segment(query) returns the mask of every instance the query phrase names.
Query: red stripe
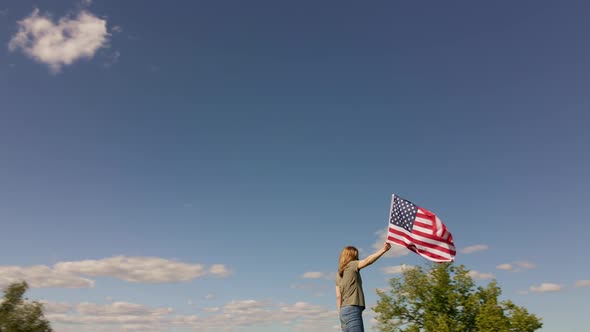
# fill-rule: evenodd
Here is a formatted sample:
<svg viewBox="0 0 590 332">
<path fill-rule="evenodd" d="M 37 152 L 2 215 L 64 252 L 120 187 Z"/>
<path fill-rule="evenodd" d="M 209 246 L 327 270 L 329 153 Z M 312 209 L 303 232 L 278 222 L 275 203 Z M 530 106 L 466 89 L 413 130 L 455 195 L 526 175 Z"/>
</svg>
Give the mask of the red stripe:
<svg viewBox="0 0 590 332">
<path fill-rule="evenodd" d="M 431 216 L 435 216 L 436 215 L 432 212 L 422 207 L 418 207 L 419 210 L 421 210 L 421 213 Z"/>
<path fill-rule="evenodd" d="M 419 212 L 417 212 L 416 215 L 416 217 L 419 217 L 424 219 L 431 220 L 433 222 L 435 221 L 435 217 L 432 215 L 423 214 Z"/>
<path fill-rule="evenodd" d="M 416 225 L 424 228 L 431 229 L 431 230 L 434 229 L 433 225 L 429 224 L 426 224 L 421 222 L 417 220 L 415 220 L 413 224 L 414 225 Z"/>
<path fill-rule="evenodd" d="M 445 261 L 452 261 L 453 259 L 454 258 L 444 257 L 440 256 L 430 252 L 417 249 L 417 252 L 422 255 L 424 256 L 428 256 L 436 260 Z"/>
<path fill-rule="evenodd" d="M 396 238 L 395 238 L 388 236 L 388 241 L 390 241 L 401 245 L 414 252 L 416 252 L 416 248 L 414 246 L 410 246 L 405 242 Z"/>
<path fill-rule="evenodd" d="M 454 247 L 454 243 L 452 242 L 452 238 L 451 240 L 442 238 L 435 235 L 422 232 L 415 229 L 413 229 L 411 233 L 416 235 L 420 236 L 439 242 L 444 243 L 448 245 L 453 245 Z"/>
<path fill-rule="evenodd" d="M 447 252 L 447 250 L 440 250 L 440 248 L 435 248 L 427 247 L 424 249 L 420 249 L 416 248 L 416 250 L 421 251 L 427 251 L 431 249 L 433 250 L 436 249 L 439 251 L 447 253 L 449 256 L 453 256 L 453 258 L 456 254 L 456 252 L 454 251 Z M 403 245 L 409 248 L 409 246 L 416 245 L 421 245 L 421 244 L 415 241 L 410 241 L 409 240 L 410 244 L 404 244 L 407 243 L 402 240 L 398 239 L 397 240 L 396 242 L 401 243 L 399 244 L 404 243 Z M 392 241 L 396 239 L 391 236 L 388 236 L 388 239 L 392 240 Z M 433 253 L 433 255 L 437 255 L 438 257 L 438 254 Z"/>
<path fill-rule="evenodd" d="M 389 230 L 392 233 L 402 236 L 412 243 L 415 243 L 425 247 L 436 249 L 440 251 L 454 256 L 457 252 L 455 250 L 451 250 L 448 248 L 442 247 L 438 245 L 425 242 L 415 239 L 402 232 L 390 227 Z M 454 245 L 440 240 L 436 238 L 431 238 L 434 240 L 440 243 L 451 245 L 455 246 Z M 420 235 L 422 234 L 417 234 Z"/>
<path fill-rule="evenodd" d="M 396 238 L 395 238 L 388 236 L 388 241 L 390 241 L 399 244 L 416 253 L 422 256 L 427 256 L 436 260 L 443 261 L 448 261 L 453 260 L 446 257 L 440 256 L 428 251 L 422 250 L 419 249 L 412 245 L 409 245 L 403 241 Z"/>
</svg>

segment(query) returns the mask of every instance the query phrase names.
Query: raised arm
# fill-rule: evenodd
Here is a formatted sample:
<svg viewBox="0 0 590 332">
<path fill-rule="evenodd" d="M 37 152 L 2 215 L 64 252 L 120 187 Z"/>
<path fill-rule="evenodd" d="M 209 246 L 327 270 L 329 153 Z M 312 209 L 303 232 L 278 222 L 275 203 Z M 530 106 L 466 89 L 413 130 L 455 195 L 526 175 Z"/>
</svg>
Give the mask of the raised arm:
<svg viewBox="0 0 590 332">
<path fill-rule="evenodd" d="M 391 244 L 390 244 L 386 242 L 381 249 L 370 255 L 364 259 L 359 261 L 358 268 L 361 269 L 372 264 L 373 263 L 384 254 L 391 248 Z"/>
</svg>

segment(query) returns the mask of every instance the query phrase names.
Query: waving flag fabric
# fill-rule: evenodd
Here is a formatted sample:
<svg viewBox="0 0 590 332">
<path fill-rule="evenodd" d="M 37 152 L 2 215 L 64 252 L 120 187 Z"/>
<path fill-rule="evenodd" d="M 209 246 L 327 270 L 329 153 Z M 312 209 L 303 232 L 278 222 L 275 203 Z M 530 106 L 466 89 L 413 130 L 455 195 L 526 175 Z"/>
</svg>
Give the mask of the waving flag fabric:
<svg viewBox="0 0 590 332">
<path fill-rule="evenodd" d="M 423 257 L 434 262 L 444 262 L 453 261 L 456 254 L 456 250 L 454 245 L 452 236 L 445 226 L 435 214 L 408 201 L 393 194 L 390 212 L 387 242 L 403 246 Z"/>
</svg>

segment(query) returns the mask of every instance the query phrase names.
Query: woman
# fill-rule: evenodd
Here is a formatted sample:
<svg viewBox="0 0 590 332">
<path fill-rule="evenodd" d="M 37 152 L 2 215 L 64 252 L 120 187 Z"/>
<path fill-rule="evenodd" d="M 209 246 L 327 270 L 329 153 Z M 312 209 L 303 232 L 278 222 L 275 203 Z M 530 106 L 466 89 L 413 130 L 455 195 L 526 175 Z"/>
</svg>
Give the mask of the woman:
<svg viewBox="0 0 590 332">
<path fill-rule="evenodd" d="M 364 328 L 362 318 L 362 312 L 365 308 L 365 301 L 362 286 L 362 280 L 359 271 L 373 263 L 391 248 L 390 243 L 384 243 L 383 248 L 362 260 L 359 260 L 358 251 L 355 247 L 349 246 L 345 247 L 340 254 L 339 263 L 339 269 L 336 278 L 336 291 L 337 305 L 339 313 L 342 330 L 344 332 L 364 332 Z"/>
</svg>

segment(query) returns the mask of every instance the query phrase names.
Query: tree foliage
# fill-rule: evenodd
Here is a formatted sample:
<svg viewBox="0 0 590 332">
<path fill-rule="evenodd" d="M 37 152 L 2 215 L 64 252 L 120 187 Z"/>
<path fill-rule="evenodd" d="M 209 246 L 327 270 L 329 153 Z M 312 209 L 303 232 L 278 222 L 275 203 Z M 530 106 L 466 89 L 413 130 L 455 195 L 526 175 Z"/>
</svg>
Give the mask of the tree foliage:
<svg viewBox="0 0 590 332">
<path fill-rule="evenodd" d="M 420 267 L 404 270 L 402 278 L 391 278 L 390 283 L 391 288 L 389 292 L 377 291 L 379 298 L 378 303 L 374 310 L 377 314 L 376 318 L 378 322 L 377 329 L 381 332 L 531 332 L 542 327 L 541 319 L 530 313 L 524 308 L 517 306 L 509 300 L 499 302 L 498 298 L 501 294 L 501 288 L 493 281 L 484 287 L 476 287 L 475 283 L 464 266 L 456 266 L 451 263 L 438 264 L 427 270 Z"/>
<path fill-rule="evenodd" d="M 24 282 L 11 284 L 4 291 L 4 296 L 0 302 L 0 332 L 52 332 L 49 321 L 44 318 L 43 309 L 43 305 L 36 301 L 28 301 L 22 297 L 28 288 L 28 283 Z"/>
</svg>

